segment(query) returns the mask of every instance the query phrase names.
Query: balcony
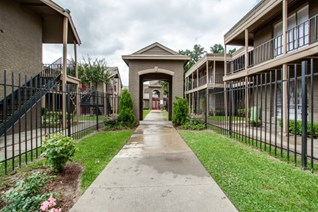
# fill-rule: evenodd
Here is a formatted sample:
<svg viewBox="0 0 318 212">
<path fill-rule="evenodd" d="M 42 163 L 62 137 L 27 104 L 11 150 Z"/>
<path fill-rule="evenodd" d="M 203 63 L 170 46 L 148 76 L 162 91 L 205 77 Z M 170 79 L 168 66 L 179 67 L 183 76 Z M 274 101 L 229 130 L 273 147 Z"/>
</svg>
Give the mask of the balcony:
<svg viewBox="0 0 318 212">
<path fill-rule="evenodd" d="M 205 74 L 203 77 L 202 75 L 199 79 L 199 86 L 203 86 L 203 85 L 207 84 L 207 77 Z"/>
<path fill-rule="evenodd" d="M 287 44 L 287 54 L 301 48 L 317 42 L 318 40 L 318 25 L 317 18 L 318 20 L 318 15 L 316 15 L 302 23 L 290 29 L 286 32 Z M 270 40 L 263 43 L 257 46 L 252 50 L 248 52 L 248 68 L 252 67 L 271 60 L 280 56 L 283 55 L 283 35 L 278 35 L 280 36 L 275 37 Z M 227 76 L 241 71 L 245 69 L 245 55 L 243 55 L 227 63 Z"/>
<path fill-rule="evenodd" d="M 215 76 L 211 75 L 209 77 L 209 83 L 211 84 L 215 84 L 213 83 L 218 84 L 223 84 L 223 75 L 221 74 L 216 74 Z"/>
</svg>

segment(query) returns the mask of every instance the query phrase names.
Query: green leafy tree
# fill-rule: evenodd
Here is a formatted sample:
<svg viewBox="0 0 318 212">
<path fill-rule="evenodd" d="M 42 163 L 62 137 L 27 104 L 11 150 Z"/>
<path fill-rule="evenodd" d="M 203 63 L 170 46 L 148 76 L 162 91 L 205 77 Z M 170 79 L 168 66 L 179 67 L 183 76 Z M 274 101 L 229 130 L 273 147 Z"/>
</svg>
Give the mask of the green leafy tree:
<svg viewBox="0 0 318 212">
<path fill-rule="evenodd" d="M 236 48 L 232 49 L 231 49 L 227 52 L 230 54 L 234 54 L 232 53 L 236 52 Z"/>
<path fill-rule="evenodd" d="M 186 99 L 182 98 L 176 96 L 176 100 L 177 100 L 174 104 L 173 102 L 174 107 L 172 119 L 172 122 L 177 125 L 183 125 L 187 120 L 189 111 L 188 104 Z"/>
<path fill-rule="evenodd" d="M 79 78 L 83 84 L 91 84 L 95 86 L 95 89 L 99 83 L 108 83 L 111 77 L 110 78 L 110 73 L 108 72 L 108 68 L 105 59 L 92 59 L 92 58 L 88 56 L 87 58 L 83 58 L 83 61 L 79 64 L 78 69 Z"/>
<path fill-rule="evenodd" d="M 161 86 L 163 90 L 164 94 L 164 95 L 168 95 L 168 94 L 169 90 L 168 92 L 169 86 L 168 88 L 169 84 L 167 81 L 164 81 L 160 80 L 159 83 Z"/>
<path fill-rule="evenodd" d="M 215 44 L 215 45 L 210 47 L 210 52 L 213 53 L 224 53 L 224 49 L 223 45 L 219 44 Z"/>
<path fill-rule="evenodd" d="M 184 73 L 186 73 L 195 63 L 199 61 L 206 52 L 204 48 L 200 45 L 199 44 L 195 44 L 193 47 L 193 50 L 185 49 L 187 50 L 179 50 L 178 52 L 179 54 L 189 56 L 190 58 L 189 62 L 185 65 L 184 69 Z"/>
<path fill-rule="evenodd" d="M 133 101 L 131 95 L 127 89 L 122 90 L 122 94 L 120 100 L 120 108 L 119 112 L 118 121 L 119 122 L 130 127 L 134 126 L 136 123 L 136 121 L 133 110 Z"/>
</svg>

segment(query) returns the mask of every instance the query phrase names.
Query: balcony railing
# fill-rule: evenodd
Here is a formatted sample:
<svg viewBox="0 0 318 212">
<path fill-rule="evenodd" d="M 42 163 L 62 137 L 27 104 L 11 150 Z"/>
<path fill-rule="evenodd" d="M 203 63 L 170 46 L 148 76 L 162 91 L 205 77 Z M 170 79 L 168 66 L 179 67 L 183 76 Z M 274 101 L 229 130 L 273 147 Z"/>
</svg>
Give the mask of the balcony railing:
<svg viewBox="0 0 318 212">
<path fill-rule="evenodd" d="M 49 70 L 62 72 L 63 66 L 62 64 L 45 64 L 44 66 L 44 70 Z M 71 64 L 68 64 L 67 67 L 67 75 L 69 76 L 76 77 L 75 65 Z"/>
<path fill-rule="evenodd" d="M 198 84 L 197 83 L 197 79 L 195 77 L 193 80 L 193 90 L 195 87 L 196 89 Z"/>
<path fill-rule="evenodd" d="M 212 75 L 209 76 L 209 83 L 223 83 L 223 75 L 221 74 L 217 74 L 214 76 Z M 215 81 L 214 82 L 214 78 L 215 76 Z"/>
<path fill-rule="evenodd" d="M 316 15 L 302 23 L 299 24 L 286 32 L 287 40 L 287 53 L 297 49 L 308 45 L 314 43 L 318 41 L 318 25 L 317 18 L 318 20 L 318 15 Z M 257 65 L 275 58 L 283 54 L 283 39 L 282 35 L 280 35 L 268 41 L 257 46 L 249 52 L 248 57 L 248 67 L 253 67 L 251 66 Z M 245 69 L 245 55 L 243 55 L 228 63 L 227 64 L 227 75 L 232 74 L 240 71 Z"/>
<path fill-rule="evenodd" d="M 201 86 L 207 84 L 207 77 L 205 74 L 203 77 L 202 75 L 199 79 L 199 86 Z"/>
</svg>

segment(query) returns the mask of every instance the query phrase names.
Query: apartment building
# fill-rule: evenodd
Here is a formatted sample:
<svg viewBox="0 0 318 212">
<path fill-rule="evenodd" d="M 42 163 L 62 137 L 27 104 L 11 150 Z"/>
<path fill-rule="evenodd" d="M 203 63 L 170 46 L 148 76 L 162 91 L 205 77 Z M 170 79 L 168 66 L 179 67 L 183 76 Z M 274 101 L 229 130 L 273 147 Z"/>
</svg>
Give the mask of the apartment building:
<svg viewBox="0 0 318 212">
<path fill-rule="evenodd" d="M 224 84 L 223 80 L 224 72 L 224 54 L 220 53 L 214 54 L 207 53 L 194 65 L 191 68 L 185 75 L 185 95 L 188 101 L 189 105 L 190 113 L 204 116 L 207 111 L 207 115 L 214 115 L 223 111 L 224 114 L 224 95 L 217 92 L 222 92 L 224 89 Z M 227 54 L 226 56 L 226 60 L 229 61 L 231 60 L 231 55 Z"/>
<path fill-rule="evenodd" d="M 46 100 L 54 98 L 50 89 L 59 84 L 61 88 L 57 89 L 64 91 L 61 103 L 63 111 L 63 126 L 66 126 L 65 120 L 66 110 L 66 98 L 67 84 L 72 84 L 75 89 L 78 89 L 79 82 L 77 70 L 77 47 L 81 42 L 69 10 L 63 8 L 50 0 L 0 0 L 0 67 L 1 71 L 0 78 L 0 127 L 1 129 L 0 136 L 4 134 L 7 130 L 13 127 L 22 116 L 26 115 L 30 116 L 40 110 L 40 108 L 52 109 L 52 104 L 47 104 Z M 61 65 L 57 70 L 55 66 L 44 66 L 42 62 L 43 44 L 63 44 L 61 51 Z M 70 72 L 67 65 L 67 56 L 69 44 L 74 47 L 75 68 Z M 39 88 L 45 89 L 45 92 L 38 92 Z M 29 120 L 35 120 L 37 117 L 33 117 Z M 2 126 L 6 122 L 6 129 Z"/>
<path fill-rule="evenodd" d="M 234 97 L 227 96 L 225 99 L 228 110 L 236 116 L 238 110 L 246 109 L 246 122 L 251 115 L 249 111 L 253 108 L 258 107 L 259 112 L 258 119 L 265 124 L 275 122 L 278 126 L 278 122 L 282 121 L 285 134 L 289 130 L 287 124 L 290 120 L 317 121 L 318 109 L 317 88 L 313 85 L 318 83 L 316 58 L 318 54 L 318 1 L 314 0 L 262 0 L 224 35 L 225 51 L 228 46 L 238 46 L 242 47 L 233 56 L 232 60 L 224 66 L 224 78 L 227 88 L 236 88 L 239 92 L 239 96 L 234 91 Z M 240 101 L 243 97 L 244 101 Z"/>
</svg>

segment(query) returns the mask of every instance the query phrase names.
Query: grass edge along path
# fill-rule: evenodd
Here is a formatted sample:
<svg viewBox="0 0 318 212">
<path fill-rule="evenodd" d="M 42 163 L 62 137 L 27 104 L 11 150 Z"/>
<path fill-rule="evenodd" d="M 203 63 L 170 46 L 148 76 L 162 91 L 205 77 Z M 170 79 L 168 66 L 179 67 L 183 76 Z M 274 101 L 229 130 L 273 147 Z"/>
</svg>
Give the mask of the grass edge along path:
<svg viewBox="0 0 318 212">
<path fill-rule="evenodd" d="M 285 163 L 273 158 L 266 153 L 262 152 L 240 143 L 226 138 L 209 130 L 205 131 L 187 131 L 181 130 L 179 132 L 185 141 L 197 156 L 206 169 L 226 194 L 239 211 L 318 211 L 318 176 L 307 171 L 296 168 L 291 164 Z"/>
<path fill-rule="evenodd" d="M 124 130 L 122 131 L 110 131 L 98 133 L 91 136 L 85 138 L 76 144 L 77 149 L 73 158 L 73 161 L 79 163 L 83 165 L 84 169 L 83 173 L 81 177 L 81 185 L 82 191 L 85 191 L 91 184 L 106 166 L 112 159 L 122 148 L 131 136 L 134 130 Z"/>
<path fill-rule="evenodd" d="M 143 119 L 145 119 L 148 114 L 149 114 L 151 110 L 150 109 L 148 110 L 144 109 L 143 112 Z"/>
</svg>

